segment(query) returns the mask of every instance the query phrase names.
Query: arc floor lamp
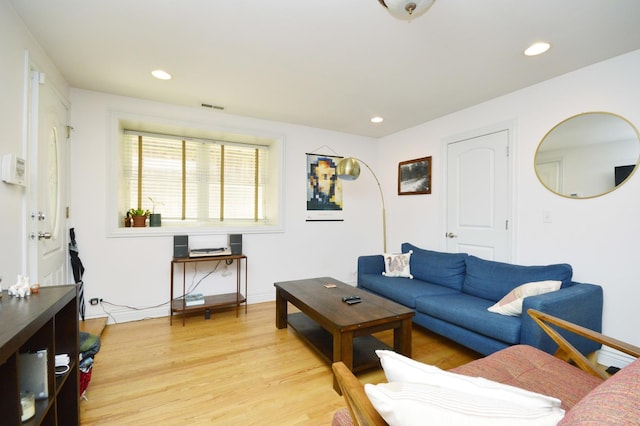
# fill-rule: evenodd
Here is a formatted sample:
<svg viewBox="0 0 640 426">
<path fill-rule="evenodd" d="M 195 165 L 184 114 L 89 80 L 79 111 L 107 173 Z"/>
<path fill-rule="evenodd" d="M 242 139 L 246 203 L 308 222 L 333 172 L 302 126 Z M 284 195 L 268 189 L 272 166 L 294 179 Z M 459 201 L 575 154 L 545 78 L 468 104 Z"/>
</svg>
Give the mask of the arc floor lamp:
<svg viewBox="0 0 640 426">
<path fill-rule="evenodd" d="M 383 238 L 383 252 L 387 253 L 386 228 L 386 212 L 384 198 L 380 183 L 376 175 L 368 164 L 362 160 L 352 157 L 348 157 L 341 160 L 337 165 L 336 172 L 339 179 L 350 181 L 356 180 L 359 177 L 361 169 L 359 163 L 364 164 L 374 177 L 378 187 L 382 204 L 382 216 Z"/>
</svg>

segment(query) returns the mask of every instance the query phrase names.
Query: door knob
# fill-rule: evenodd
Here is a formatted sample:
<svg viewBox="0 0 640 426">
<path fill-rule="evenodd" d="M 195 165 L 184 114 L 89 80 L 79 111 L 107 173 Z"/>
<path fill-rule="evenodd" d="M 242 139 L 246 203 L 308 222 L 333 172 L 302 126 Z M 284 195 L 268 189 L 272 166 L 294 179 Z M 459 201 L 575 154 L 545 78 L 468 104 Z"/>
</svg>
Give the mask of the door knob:
<svg viewBox="0 0 640 426">
<path fill-rule="evenodd" d="M 459 237 L 455 234 L 451 232 L 449 232 L 445 234 L 447 238 L 456 238 Z"/>
</svg>

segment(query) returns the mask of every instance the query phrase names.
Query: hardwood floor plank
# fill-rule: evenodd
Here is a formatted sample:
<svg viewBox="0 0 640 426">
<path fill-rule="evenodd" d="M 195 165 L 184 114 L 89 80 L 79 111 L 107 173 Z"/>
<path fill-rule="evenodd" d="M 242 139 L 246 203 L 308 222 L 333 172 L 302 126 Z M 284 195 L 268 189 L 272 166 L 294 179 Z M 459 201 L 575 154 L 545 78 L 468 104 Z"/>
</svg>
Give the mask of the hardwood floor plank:
<svg viewBox="0 0 640 426">
<path fill-rule="evenodd" d="M 279 330 L 275 328 L 275 302 L 248 305 L 248 312 L 241 311 L 237 318 L 234 310 L 212 312 L 210 321 L 201 316 L 189 316 L 183 328 L 181 319 L 170 326 L 168 317 L 106 326 L 101 336 L 102 346 L 96 357 L 91 381 L 80 407 L 82 425 L 186 425 L 214 424 L 235 425 L 330 425 L 334 411 L 345 406 L 342 398 L 333 390 L 331 367 L 302 342 L 291 328 Z M 413 336 L 413 354 L 415 359 L 447 369 L 480 357 L 476 353 L 414 325 Z M 384 382 L 384 373 L 380 368 L 357 374 L 364 383 Z M 392 344 L 392 333 L 388 331 L 375 335 L 388 344 Z"/>
</svg>

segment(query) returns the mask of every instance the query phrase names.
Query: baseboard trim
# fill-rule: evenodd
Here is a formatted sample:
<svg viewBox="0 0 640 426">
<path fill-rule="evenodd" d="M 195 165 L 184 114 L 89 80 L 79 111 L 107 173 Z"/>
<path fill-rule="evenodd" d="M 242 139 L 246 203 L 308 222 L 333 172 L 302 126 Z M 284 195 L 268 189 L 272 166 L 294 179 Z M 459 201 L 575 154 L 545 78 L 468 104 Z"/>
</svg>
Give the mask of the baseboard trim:
<svg viewBox="0 0 640 426">
<path fill-rule="evenodd" d="M 624 353 L 608 347 L 603 347 L 598 353 L 598 363 L 606 367 L 615 366 L 621 368 L 629 364 L 636 359 Z"/>
<path fill-rule="evenodd" d="M 107 324 L 123 323 L 135 321 L 139 321 L 144 319 L 166 317 L 170 315 L 170 313 L 167 306 L 144 309 L 133 309 L 125 307 L 114 307 L 114 309 L 109 309 L 109 305 L 107 304 L 102 307 L 108 316 Z M 275 300 L 275 296 L 274 292 L 266 292 L 262 293 L 254 294 L 249 295 L 248 302 L 249 305 L 254 304 L 273 301 Z M 101 315 L 86 316 L 86 319 L 102 318 L 106 315 L 100 314 Z"/>
</svg>

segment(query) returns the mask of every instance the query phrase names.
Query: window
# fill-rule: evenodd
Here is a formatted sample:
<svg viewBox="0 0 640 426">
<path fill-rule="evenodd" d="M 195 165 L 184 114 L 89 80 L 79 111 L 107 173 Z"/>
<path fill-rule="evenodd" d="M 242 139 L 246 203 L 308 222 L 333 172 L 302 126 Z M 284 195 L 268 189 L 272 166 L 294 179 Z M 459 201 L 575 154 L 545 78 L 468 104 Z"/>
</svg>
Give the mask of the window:
<svg viewBox="0 0 640 426">
<path fill-rule="evenodd" d="M 162 214 L 162 227 L 179 227 L 233 229 L 278 225 L 278 208 L 279 202 L 277 157 L 279 145 L 264 139 L 253 137 L 251 142 L 226 141 L 208 138 L 149 132 L 126 128 L 120 123 L 117 178 L 119 219 L 131 208 L 142 208 Z M 124 228 L 124 221 L 120 219 L 117 228 Z"/>
</svg>

